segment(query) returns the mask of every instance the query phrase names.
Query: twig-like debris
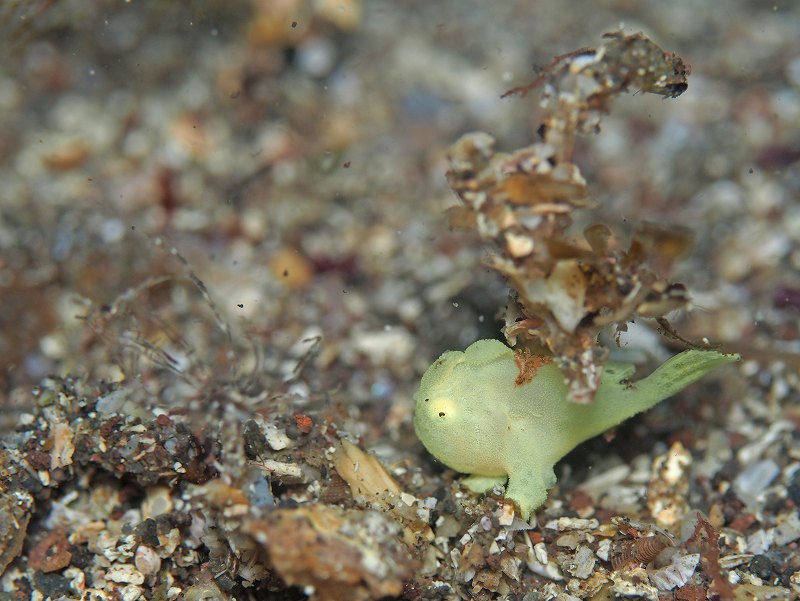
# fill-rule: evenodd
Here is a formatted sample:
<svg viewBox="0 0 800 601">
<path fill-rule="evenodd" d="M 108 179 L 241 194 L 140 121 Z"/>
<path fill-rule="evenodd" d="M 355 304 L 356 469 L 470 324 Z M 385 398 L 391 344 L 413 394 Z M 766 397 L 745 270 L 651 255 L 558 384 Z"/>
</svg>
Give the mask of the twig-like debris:
<svg viewBox="0 0 800 601">
<path fill-rule="evenodd" d="M 720 601 L 734 601 L 736 595 L 733 586 L 723 574 L 720 564 L 720 553 L 718 536 L 711 524 L 698 512 L 696 516 L 697 522 L 694 530 L 686 544 L 695 544 L 701 549 L 704 568 L 711 579 L 711 590 L 716 593 Z"/>
<path fill-rule="evenodd" d="M 507 154 L 495 151 L 494 139 L 486 133 L 466 134 L 450 150 L 449 182 L 464 204 L 449 211 L 452 224 L 476 229 L 482 238 L 493 243 L 500 252 L 488 259 L 489 266 L 505 276 L 514 292 L 505 317 L 505 336 L 511 344 L 540 353 L 552 353 L 567 377 L 571 401 L 591 403 L 598 386 L 607 351 L 596 342 L 600 331 L 613 324 L 624 330 L 625 323 L 637 317 L 663 318 L 668 312 L 688 306 L 686 287 L 666 281 L 663 276 L 690 246 L 691 236 L 686 230 L 646 223 L 639 227 L 627 249 L 620 249 L 609 226 L 595 223 L 584 231 L 584 241 L 575 241 L 566 235 L 575 212 L 592 207 L 585 180 L 571 158 L 576 133 L 594 133 L 614 97 L 632 88 L 673 98 L 685 91 L 688 69 L 678 56 L 663 51 L 641 33 L 628 36 L 618 32 L 607 34 L 598 50 L 583 48 L 557 57 L 535 82 L 504 94 L 526 94 L 537 87 L 542 89 L 543 124 L 540 130 L 543 141 Z"/>
</svg>

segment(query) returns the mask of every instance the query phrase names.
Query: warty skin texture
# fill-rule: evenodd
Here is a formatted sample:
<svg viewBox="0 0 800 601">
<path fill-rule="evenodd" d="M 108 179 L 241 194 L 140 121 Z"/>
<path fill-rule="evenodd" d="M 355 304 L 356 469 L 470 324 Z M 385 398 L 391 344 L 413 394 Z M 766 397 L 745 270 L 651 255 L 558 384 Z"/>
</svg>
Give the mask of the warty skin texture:
<svg viewBox="0 0 800 601">
<path fill-rule="evenodd" d="M 605 366 L 597 395 L 592 405 L 581 405 L 567 401 L 567 389 L 563 373 L 552 363 L 539 366 L 530 384 L 516 385 L 519 369 L 512 350 L 498 340 L 479 340 L 463 351 L 447 351 L 424 373 L 415 401 L 414 426 L 419 439 L 433 456 L 452 469 L 470 475 L 463 484 L 480 493 L 508 480 L 505 497 L 516 502 L 524 519 L 544 503 L 549 489 L 555 484 L 554 464 L 579 444 L 611 428 L 667 398 L 721 365 L 738 360 L 738 356 L 707 350 L 687 350 L 669 359 L 649 376 L 635 382 L 628 381 L 635 369 L 633 365 L 611 362 Z"/>
</svg>

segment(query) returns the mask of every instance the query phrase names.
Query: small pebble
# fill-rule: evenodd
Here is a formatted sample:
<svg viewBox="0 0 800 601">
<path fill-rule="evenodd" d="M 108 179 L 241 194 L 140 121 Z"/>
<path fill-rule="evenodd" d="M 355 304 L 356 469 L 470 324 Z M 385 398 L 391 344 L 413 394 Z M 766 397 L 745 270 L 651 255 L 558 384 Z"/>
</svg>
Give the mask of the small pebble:
<svg viewBox="0 0 800 601">
<path fill-rule="evenodd" d="M 733 486 L 738 496 L 749 505 L 755 502 L 756 497 L 766 489 L 775 479 L 780 473 L 780 467 L 772 459 L 767 459 L 755 463 L 749 466 L 734 479 Z"/>
<path fill-rule="evenodd" d="M 266 446 L 266 440 L 261 430 L 256 421 L 251 419 L 246 422 L 244 428 L 243 433 L 244 451 L 247 458 L 254 459 L 260 456 L 265 452 Z"/>
<path fill-rule="evenodd" d="M 788 496 L 796 506 L 800 507 L 800 469 L 795 471 L 791 481 L 787 487 L 787 494 Z"/>
<path fill-rule="evenodd" d="M 152 548 L 145 545 L 140 545 L 137 549 L 134 561 L 135 567 L 145 576 L 155 574 L 161 569 L 161 559 Z"/>
<path fill-rule="evenodd" d="M 264 476 L 261 476 L 250 483 L 248 498 L 252 504 L 258 507 L 271 507 L 275 505 L 275 500 L 271 492 L 270 483 Z"/>
<path fill-rule="evenodd" d="M 173 508 L 173 502 L 171 497 L 171 493 L 169 488 L 165 486 L 152 486 L 147 489 L 147 495 L 142 504 L 142 513 L 145 519 L 152 518 L 169 513 Z"/>
<path fill-rule="evenodd" d="M 46 574 L 38 571 L 34 577 L 34 583 L 39 592 L 46 598 L 56 599 L 67 595 L 70 591 L 70 580 L 62 575 L 54 573 Z"/>
<path fill-rule="evenodd" d="M 578 579 L 587 579 L 593 572 L 596 560 L 594 554 L 588 546 L 581 545 L 573 556 L 572 562 L 569 567 L 569 572 Z"/>
<path fill-rule="evenodd" d="M 772 574 L 772 563 L 766 555 L 755 555 L 750 562 L 749 569 L 752 573 L 763 580 L 766 580 L 770 578 Z"/>
<path fill-rule="evenodd" d="M 43 539 L 31 549 L 29 556 L 29 564 L 33 569 L 48 573 L 60 570 L 68 566 L 72 558 L 70 547 L 65 535 L 62 531 L 56 531 L 51 533 Z"/>
<path fill-rule="evenodd" d="M 142 573 L 137 570 L 133 565 L 127 564 L 113 564 L 106 572 L 106 579 L 118 583 L 141 585 L 144 581 L 144 577 Z"/>
<path fill-rule="evenodd" d="M 158 546 L 158 529 L 156 520 L 152 518 L 147 518 L 136 527 L 135 532 L 143 544 L 153 546 Z"/>
</svg>

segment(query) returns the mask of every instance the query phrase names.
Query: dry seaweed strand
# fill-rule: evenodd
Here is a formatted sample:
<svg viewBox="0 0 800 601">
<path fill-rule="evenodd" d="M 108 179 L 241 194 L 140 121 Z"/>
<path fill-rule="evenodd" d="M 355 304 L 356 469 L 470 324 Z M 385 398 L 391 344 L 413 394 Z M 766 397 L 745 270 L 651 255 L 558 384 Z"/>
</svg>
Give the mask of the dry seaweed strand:
<svg viewBox="0 0 800 601">
<path fill-rule="evenodd" d="M 663 318 L 668 312 L 688 306 L 686 287 L 665 279 L 672 266 L 690 247 L 691 236 L 687 229 L 644 223 L 636 230 L 627 249 L 621 249 L 608 225 L 596 224 L 584 229 L 584 240 L 576 241 L 566 235 L 576 211 L 592 208 L 586 182 L 571 159 L 575 134 L 597 132 L 602 114 L 608 111 L 613 97 L 632 88 L 673 98 L 686 91 L 688 69 L 678 56 L 665 52 L 642 34 L 626 35 L 615 31 L 606 35 L 599 49 L 582 49 L 557 57 L 541 76 L 526 86 L 510 90 L 504 96 L 527 93 L 541 87 L 544 118 L 539 130 L 542 141 L 508 154 L 495 151 L 495 140 L 485 132 L 465 135 L 450 148 L 449 184 L 464 203 L 449 210 L 452 225 L 475 228 L 484 240 L 493 242 L 500 251 L 488 259 L 488 265 L 506 277 L 512 289 L 511 300 L 506 311 L 504 333 L 510 344 L 540 354 L 552 354 L 567 376 L 571 401 L 590 404 L 596 393 L 607 351 L 597 343 L 601 331 L 614 324 L 620 332 L 634 317 Z"/>
<path fill-rule="evenodd" d="M 732 601 L 737 598 L 733 587 L 723 573 L 720 564 L 720 553 L 718 536 L 710 522 L 697 511 L 696 516 L 697 521 L 693 533 L 687 541 L 685 546 L 697 546 L 701 552 L 703 566 L 711 579 L 710 590 L 715 593 L 720 601 Z"/>
</svg>

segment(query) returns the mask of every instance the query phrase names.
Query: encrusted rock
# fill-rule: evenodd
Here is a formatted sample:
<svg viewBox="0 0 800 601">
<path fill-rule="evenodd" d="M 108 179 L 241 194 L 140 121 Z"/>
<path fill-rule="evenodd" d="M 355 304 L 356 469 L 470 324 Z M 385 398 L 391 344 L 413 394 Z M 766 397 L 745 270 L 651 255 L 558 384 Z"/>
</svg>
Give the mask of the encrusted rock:
<svg viewBox="0 0 800 601">
<path fill-rule="evenodd" d="M 382 514 L 375 511 L 354 511 L 320 504 L 296 509 L 276 509 L 266 519 L 247 522 L 243 529 L 263 546 L 275 571 L 290 585 L 305 587 L 313 599 L 336 601 L 364 601 L 402 594 L 404 582 L 413 575 L 415 565 L 406 548 L 400 541 L 400 527 Z"/>
</svg>

